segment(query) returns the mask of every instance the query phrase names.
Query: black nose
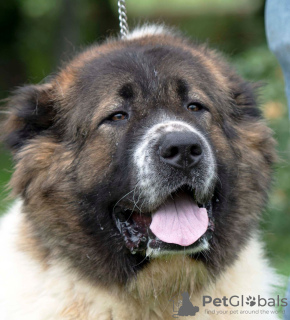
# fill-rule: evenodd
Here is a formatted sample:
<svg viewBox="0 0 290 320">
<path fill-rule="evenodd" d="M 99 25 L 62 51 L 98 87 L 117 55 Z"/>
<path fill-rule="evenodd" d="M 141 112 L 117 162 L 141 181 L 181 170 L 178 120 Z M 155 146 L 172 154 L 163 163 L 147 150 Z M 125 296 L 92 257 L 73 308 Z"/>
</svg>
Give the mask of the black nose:
<svg viewBox="0 0 290 320">
<path fill-rule="evenodd" d="M 202 145 L 199 138 L 195 133 L 189 132 L 173 132 L 165 135 L 162 141 L 161 141 L 159 150 L 160 152 L 160 159 L 164 162 L 175 168 L 185 169 L 183 170 L 189 169 L 197 165 L 200 161 L 202 157 Z"/>
</svg>

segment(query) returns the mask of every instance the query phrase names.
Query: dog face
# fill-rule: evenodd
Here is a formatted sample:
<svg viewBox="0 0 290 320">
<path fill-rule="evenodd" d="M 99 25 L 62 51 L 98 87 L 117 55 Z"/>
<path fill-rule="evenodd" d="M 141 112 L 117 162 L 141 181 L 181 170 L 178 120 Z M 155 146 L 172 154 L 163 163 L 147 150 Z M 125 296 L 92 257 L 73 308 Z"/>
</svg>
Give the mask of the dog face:
<svg viewBox="0 0 290 320">
<path fill-rule="evenodd" d="M 147 264 L 165 254 L 185 254 L 204 263 L 214 276 L 235 260 L 240 250 L 256 228 L 260 213 L 265 203 L 270 182 L 271 166 L 275 158 L 274 145 L 270 130 L 264 124 L 255 103 L 252 85 L 239 78 L 219 55 L 203 46 L 195 45 L 164 30 L 155 34 L 136 33 L 124 40 L 113 40 L 99 46 L 94 46 L 78 56 L 46 85 L 23 87 L 10 100 L 11 115 L 6 123 L 6 143 L 14 152 L 16 164 L 11 184 L 15 193 L 24 199 L 24 210 L 31 234 L 44 260 L 51 256 L 66 261 L 83 275 L 94 281 L 107 284 L 112 282 L 125 283 Z"/>
</svg>

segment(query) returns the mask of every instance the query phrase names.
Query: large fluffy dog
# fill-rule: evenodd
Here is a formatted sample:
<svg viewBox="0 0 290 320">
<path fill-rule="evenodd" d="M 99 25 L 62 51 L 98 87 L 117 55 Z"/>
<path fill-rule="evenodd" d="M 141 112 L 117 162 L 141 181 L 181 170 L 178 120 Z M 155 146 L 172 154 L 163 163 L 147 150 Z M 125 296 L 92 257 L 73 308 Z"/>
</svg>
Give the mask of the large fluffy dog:
<svg viewBox="0 0 290 320">
<path fill-rule="evenodd" d="M 244 306 L 203 304 L 203 297 L 222 298 L 249 296 L 269 298 L 271 283 L 275 276 L 265 261 L 258 237 L 258 221 L 267 199 L 267 194 L 271 181 L 271 166 L 275 160 L 274 141 L 257 108 L 252 84 L 246 82 L 237 75 L 217 53 L 203 46 L 193 44 L 163 28 L 154 26 L 137 29 L 124 40 L 114 39 L 99 46 L 92 46 L 78 56 L 46 84 L 25 87 L 16 91 L 8 103 L 11 113 L 5 125 L 5 141 L 14 154 L 15 168 L 11 183 L 14 194 L 20 198 L 1 222 L 0 311 L 2 320 L 113 319 L 123 320 L 144 319 L 171 319 L 174 314 L 171 299 L 187 291 L 196 314 L 193 319 L 229 318 L 234 319 L 277 319 L 274 315 L 246 315 L 240 311 L 251 310 L 244 302 Z"/>
</svg>

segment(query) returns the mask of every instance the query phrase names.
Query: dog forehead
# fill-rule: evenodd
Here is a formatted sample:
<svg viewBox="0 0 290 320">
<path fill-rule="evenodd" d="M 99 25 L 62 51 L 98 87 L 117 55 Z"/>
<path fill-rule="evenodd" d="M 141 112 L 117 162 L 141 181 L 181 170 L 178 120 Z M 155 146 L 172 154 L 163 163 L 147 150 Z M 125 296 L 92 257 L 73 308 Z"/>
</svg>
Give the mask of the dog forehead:
<svg viewBox="0 0 290 320">
<path fill-rule="evenodd" d="M 108 107 L 121 105 L 132 97 L 130 104 L 139 110 L 140 105 L 143 112 L 153 107 L 156 113 L 158 106 L 173 108 L 188 99 L 188 95 L 193 95 L 207 98 L 211 96 L 211 92 L 215 87 L 215 82 L 211 75 L 202 64 L 189 53 L 166 47 L 138 46 L 131 48 L 127 48 L 115 51 L 105 56 L 99 57 L 87 63 L 82 69 L 77 81 L 76 90 L 79 99 L 86 102 L 87 106 L 92 106 L 95 113 L 100 113 L 107 112 Z"/>
<path fill-rule="evenodd" d="M 82 88 L 86 88 L 90 86 L 95 86 L 107 88 L 119 86 L 126 82 L 130 81 L 139 86 L 139 87 L 148 86 L 156 87 L 158 81 L 161 82 L 171 77 L 189 76 L 189 70 L 192 71 L 191 75 L 205 73 L 205 70 L 200 63 L 190 53 L 177 50 L 173 47 L 135 46 L 114 51 L 104 56 L 99 57 L 85 64 L 79 74 L 78 83 Z"/>
<path fill-rule="evenodd" d="M 153 89 L 160 85 L 164 84 L 164 80 L 174 77 L 186 78 L 196 84 L 200 83 L 200 78 L 213 83 L 213 78 L 204 61 L 207 57 L 200 58 L 200 55 L 195 55 L 186 45 L 182 48 L 169 43 L 165 44 L 145 43 L 141 41 L 134 41 L 125 45 L 122 41 L 117 41 L 108 49 L 104 50 L 108 45 L 101 45 L 90 50 L 90 59 L 87 54 L 83 53 L 76 59 L 78 63 L 72 62 L 72 69 L 74 69 L 74 64 L 78 66 L 70 80 L 72 84 L 80 90 L 80 93 L 95 89 L 104 89 L 108 91 L 122 85 L 126 81 L 130 81 L 141 87 L 151 87 Z M 71 68 L 67 68 L 62 74 L 71 73 Z M 70 76 L 62 76 L 67 80 Z"/>
<path fill-rule="evenodd" d="M 99 46 L 93 46 L 78 56 L 60 73 L 55 82 L 55 87 L 60 91 L 59 95 L 64 104 L 64 108 L 75 113 L 90 114 L 90 117 L 97 118 L 107 111 L 107 107 L 121 105 L 124 97 L 120 92 L 130 95 L 134 94 L 134 98 L 138 97 L 139 105 L 146 103 L 146 109 L 151 109 L 150 106 L 176 106 L 182 95 L 184 99 L 188 98 L 194 100 L 197 94 L 208 105 L 222 105 L 221 101 L 227 99 L 228 85 L 220 74 L 221 70 L 217 59 L 205 53 L 204 48 L 198 46 L 180 42 L 180 39 L 169 37 L 165 40 L 156 36 L 142 39 L 125 41 L 121 40 L 112 41 Z"/>
</svg>

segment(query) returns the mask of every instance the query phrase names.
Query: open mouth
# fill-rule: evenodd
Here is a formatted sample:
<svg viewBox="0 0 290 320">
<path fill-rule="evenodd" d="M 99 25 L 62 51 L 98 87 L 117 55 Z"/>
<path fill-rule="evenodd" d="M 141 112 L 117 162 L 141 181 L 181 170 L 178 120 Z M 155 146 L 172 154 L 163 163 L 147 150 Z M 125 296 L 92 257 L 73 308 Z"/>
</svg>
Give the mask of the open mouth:
<svg viewBox="0 0 290 320">
<path fill-rule="evenodd" d="M 138 253 L 146 253 L 147 248 L 166 251 L 193 250 L 198 247 L 206 240 L 210 239 L 214 230 L 214 223 L 212 215 L 212 200 L 205 204 L 199 203 L 196 198 L 194 190 L 190 187 L 185 185 L 169 195 L 163 204 L 159 206 L 156 211 L 147 213 L 136 211 L 119 206 L 114 208 L 113 217 L 117 227 L 124 239 L 125 244 L 132 254 Z"/>
</svg>

